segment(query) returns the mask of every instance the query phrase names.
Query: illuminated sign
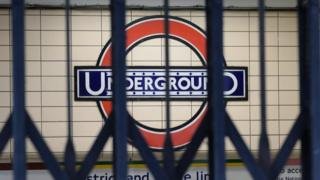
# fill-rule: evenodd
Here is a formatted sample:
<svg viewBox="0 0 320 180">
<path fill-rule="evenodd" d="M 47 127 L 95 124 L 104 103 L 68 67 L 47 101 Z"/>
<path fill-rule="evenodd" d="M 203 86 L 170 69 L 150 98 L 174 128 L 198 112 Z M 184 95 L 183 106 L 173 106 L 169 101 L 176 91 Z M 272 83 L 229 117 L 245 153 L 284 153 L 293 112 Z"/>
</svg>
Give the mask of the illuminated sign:
<svg viewBox="0 0 320 180">
<path fill-rule="evenodd" d="M 203 30 L 191 22 L 177 17 L 170 17 L 169 20 L 170 27 L 169 38 L 178 41 L 191 49 L 193 53 L 197 56 L 200 62 L 198 66 L 173 66 L 169 67 L 169 90 L 170 100 L 179 102 L 188 101 L 199 105 L 192 111 L 192 115 L 187 119 L 182 119 L 183 123 L 175 126 L 170 129 L 173 145 L 175 149 L 182 148 L 190 142 L 192 137 L 207 113 L 207 87 L 208 77 L 207 70 L 206 36 Z M 96 101 L 103 116 L 107 118 L 112 112 L 112 77 L 111 42 L 109 41 L 105 46 L 101 52 L 96 66 L 79 66 L 74 68 L 75 82 L 75 99 L 81 101 Z M 150 66 L 147 61 L 145 66 L 131 66 L 127 67 L 126 76 L 126 83 L 127 97 L 128 101 L 134 101 L 147 104 L 143 107 L 148 107 L 147 101 L 157 101 L 161 103 L 165 97 L 166 78 L 165 77 L 165 68 L 161 66 Z M 126 29 L 126 47 L 127 53 L 143 42 L 153 39 L 164 38 L 164 16 L 151 16 L 136 20 L 129 24 Z M 247 67 L 228 67 L 225 63 L 224 76 L 224 97 L 228 100 L 247 100 L 248 95 L 247 82 Z M 165 129 L 150 126 L 142 122 L 132 114 L 131 115 L 135 120 L 137 126 L 150 148 L 158 150 L 163 149 L 165 136 Z M 153 119 L 155 114 L 150 112 L 152 117 Z M 146 51 L 146 56 L 150 55 Z M 149 114 L 144 114 L 145 118 Z M 172 116 L 176 115 L 172 112 Z"/>
</svg>

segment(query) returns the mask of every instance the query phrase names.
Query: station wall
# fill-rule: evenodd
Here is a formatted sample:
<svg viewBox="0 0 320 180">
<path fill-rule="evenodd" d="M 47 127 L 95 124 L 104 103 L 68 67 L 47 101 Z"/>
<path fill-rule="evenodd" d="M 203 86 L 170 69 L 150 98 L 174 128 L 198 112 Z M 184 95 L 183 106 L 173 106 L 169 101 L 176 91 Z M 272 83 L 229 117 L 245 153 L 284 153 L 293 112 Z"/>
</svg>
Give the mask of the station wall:
<svg viewBox="0 0 320 180">
<path fill-rule="evenodd" d="M 53 151 L 57 154 L 63 154 L 67 135 L 67 104 L 65 40 L 65 30 L 64 11 L 57 9 L 33 9 L 26 11 L 26 102 L 27 108 L 38 128 Z M 267 69 L 266 73 L 267 87 L 267 105 L 268 131 L 272 150 L 277 152 L 299 112 L 298 54 L 297 25 L 297 16 L 295 11 L 269 11 L 266 15 L 266 53 Z M 249 92 L 247 101 L 228 102 L 226 107 L 248 146 L 253 151 L 257 150 L 258 144 L 260 119 L 259 110 L 260 106 L 259 93 L 258 13 L 254 11 L 224 11 L 224 55 L 227 66 L 243 66 L 248 67 L 248 84 Z M 95 65 L 102 49 L 109 39 L 111 31 L 109 10 L 72 10 L 72 62 L 74 66 L 80 66 Z M 6 9 L 0 9 L 0 129 L 3 125 L 12 110 L 12 79 L 10 11 Z M 95 102 L 83 102 L 73 101 L 73 137 L 78 154 L 87 152 L 103 124 L 103 119 Z M 127 66 L 145 65 L 152 66 L 164 66 L 164 39 L 154 39 L 140 44 L 140 45 L 127 54 Z M 164 102 L 128 102 L 128 109 L 135 119 L 148 126 L 160 128 L 164 126 L 163 120 L 165 111 Z M 171 44 L 171 66 L 201 66 L 200 62 L 190 48 L 172 39 Z M 189 119 L 199 107 L 202 102 L 188 101 L 172 102 L 172 125 L 177 126 Z M 174 10 L 169 14 L 188 20 L 205 29 L 205 15 L 203 11 L 197 10 Z M 153 10 L 127 10 L 127 23 L 142 17 L 153 15 L 161 15 L 161 11 Z M 12 140 L 5 150 L 5 155 L 0 158 L 10 159 L 12 152 Z M 28 153 L 31 157 L 37 153 L 28 140 Z M 111 140 L 105 147 L 105 153 L 112 152 Z M 231 153 L 235 150 L 227 139 L 227 151 Z M 200 147 L 203 152 L 207 151 L 206 142 Z M 129 144 L 127 149 L 131 152 L 137 151 Z"/>
</svg>

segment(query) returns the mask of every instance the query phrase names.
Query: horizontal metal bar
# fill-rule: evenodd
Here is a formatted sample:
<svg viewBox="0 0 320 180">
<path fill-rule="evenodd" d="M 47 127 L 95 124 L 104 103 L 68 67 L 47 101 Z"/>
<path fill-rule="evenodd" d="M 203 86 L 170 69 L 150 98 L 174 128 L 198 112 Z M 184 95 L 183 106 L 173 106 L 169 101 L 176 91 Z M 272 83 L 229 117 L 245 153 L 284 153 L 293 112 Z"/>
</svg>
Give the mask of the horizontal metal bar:
<svg viewBox="0 0 320 180">
<path fill-rule="evenodd" d="M 71 1 L 71 6 L 75 8 L 87 8 L 85 7 L 94 8 L 107 8 L 110 4 L 110 0 L 89 0 L 91 1 L 85 0 L 78 0 L 76 1 Z M 158 0 L 128 0 L 127 6 L 131 7 L 142 8 L 152 8 L 160 10 L 163 6 L 162 2 Z M 233 0 L 225 0 L 225 4 L 224 7 L 227 8 L 239 9 L 244 8 L 256 9 L 257 5 L 255 0 L 247 0 L 243 1 Z M 65 4 L 62 0 L 53 0 L 49 1 L 37 0 L 29 0 L 26 2 L 26 6 L 31 7 L 52 7 L 59 8 L 57 7 L 63 8 Z M 171 0 L 170 9 L 175 8 L 200 8 L 198 7 L 204 8 L 204 2 L 196 0 L 180 1 L 182 0 Z M 270 8 L 283 9 L 292 8 L 296 8 L 296 2 L 291 0 L 267 0 L 267 7 Z M 3 0 L 0 2 L 0 6 L 5 7 L 9 7 L 10 0 Z"/>
<path fill-rule="evenodd" d="M 10 115 L 1 131 L 0 132 L 0 158 L 1 156 L 1 155 L 6 145 L 9 141 L 12 136 L 12 114 L 10 114 Z"/>
<path fill-rule="evenodd" d="M 112 127 L 113 121 L 112 117 L 108 117 L 110 118 L 106 120 L 104 125 L 100 131 L 98 135 L 85 158 L 83 161 L 81 166 L 78 172 L 77 171 L 76 179 L 85 179 L 92 169 L 97 161 L 97 160 L 105 145 L 112 133 Z"/>
<path fill-rule="evenodd" d="M 276 156 L 276 157 L 273 162 L 270 169 L 270 175 L 271 179 L 276 179 L 281 171 L 281 170 L 287 161 L 298 139 L 302 136 L 302 132 L 303 132 L 306 126 L 306 118 L 303 113 L 299 115 L 299 116 L 289 133 L 284 143 Z"/>
<path fill-rule="evenodd" d="M 65 148 L 64 160 L 64 164 L 65 170 L 68 176 L 68 179 L 73 180 L 77 179 L 76 178 L 76 154 L 72 139 L 70 138 L 68 138 L 67 141 Z"/>
<path fill-rule="evenodd" d="M 45 142 L 38 130 L 33 123 L 33 122 L 29 114 L 26 114 L 26 132 L 31 141 L 34 145 L 41 157 L 47 168 L 51 174 L 54 178 L 55 179 L 63 180 L 67 180 L 67 174 L 60 168 L 59 164 L 55 158 L 53 154 Z"/>
<path fill-rule="evenodd" d="M 240 134 L 233 123 L 229 116 L 227 112 L 226 113 L 225 117 L 226 127 L 226 132 L 231 141 L 235 147 L 238 153 L 248 169 L 253 178 L 253 179 L 262 180 L 267 180 L 266 172 L 263 170 L 255 160 L 252 154 L 246 145 Z"/>
<path fill-rule="evenodd" d="M 156 179 L 163 180 L 168 179 L 168 178 L 163 169 L 159 164 L 159 163 L 148 146 L 145 140 L 142 136 L 135 124 L 134 121 L 134 119 L 129 115 L 128 114 L 129 119 L 128 120 L 129 127 L 128 128 L 128 135 L 131 142 L 138 150 L 140 154 L 140 155 L 145 162 L 151 172 L 155 178 Z"/>
<path fill-rule="evenodd" d="M 208 134 L 208 118 L 204 118 L 203 122 L 201 124 L 198 128 L 193 137 L 190 143 L 187 147 L 187 148 L 183 154 L 176 167 L 177 175 L 177 179 L 182 179 L 183 176 L 187 170 L 190 166 L 200 146 L 204 139 Z"/>
</svg>

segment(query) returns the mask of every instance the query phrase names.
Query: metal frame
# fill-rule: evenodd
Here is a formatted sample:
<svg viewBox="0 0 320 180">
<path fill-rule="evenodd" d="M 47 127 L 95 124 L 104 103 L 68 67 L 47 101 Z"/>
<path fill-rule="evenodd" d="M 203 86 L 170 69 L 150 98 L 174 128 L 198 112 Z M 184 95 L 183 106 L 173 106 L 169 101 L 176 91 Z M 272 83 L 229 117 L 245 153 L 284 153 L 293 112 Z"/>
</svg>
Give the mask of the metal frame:
<svg viewBox="0 0 320 180">
<path fill-rule="evenodd" d="M 320 82 L 319 25 L 319 0 L 298 0 L 299 21 L 300 97 L 300 114 L 275 158 L 271 161 L 266 129 L 265 80 L 264 74 L 265 70 L 264 54 L 264 0 L 259 0 L 260 42 L 261 98 L 262 102 L 261 109 L 261 132 L 259 150 L 259 157 L 257 161 L 244 142 L 228 114 L 225 110 L 222 89 L 222 78 L 223 64 L 222 60 L 223 4 L 223 0 L 206 0 L 206 8 L 208 36 L 208 53 L 209 95 L 208 99 L 209 105 L 209 113 L 200 126 L 181 158 L 175 164 L 169 132 L 167 133 L 166 144 L 164 152 L 164 167 L 155 157 L 135 125 L 133 119 L 125 110 L 126 102 L 124 82 L 125 82 L 125 0 L 111 0 L 112 26 L 112 49 L 114 86 L 113 113 L 100 131 L 95 141 L 78 170 L 75 167 L 75 152 L 73 147 L 72 138 L 68 139 L 65 155 L 65 164 L 66 168 L 62 168 L 45 142 L 25 109 L 25 87 L 24 29 L 24 0 L 12 0 L 13 48 L 14 103 L 13 112 L 8 119 L 0 134 L 0 154 L 11 137 L 14 139 L 14 155 L 13 159 L 14 179 L 19 180 L 26 179 L 25 137 L 30 138 L 47 168 L 55 179 L 63 180 L 72 179 L 85 179 L 96 162 L 110 136 L 114 137 L 114 172 L 116 179 L 127 179 L 127 138 L 131 139 L 132 143 L 138 150 L 141 156 L 156 179 L 181 179 L 194 158 L 198 148 L 205 137 L 209 137 L 209 165 L 210 179 L 222 180 L 226 178 L 225 173 L 225 151 L 224 138 L 229 137 L 250 173 L 254 179 L 276 179 L 282 168 L 285 164 L 296 142 L 300 139 L 302 143 L 301 155 L 303 171 L 303 179 L 317 179 L 320 175 L 320 143 L 318 139 L 320 134 Z M 166 0 L 164 9 L 167 23 L 169 10 L 168 1 Z M 166 70 L 168 70 L 169 54 L 168 47 L 170 43 L 166 42 L 167 56 Z M 170 127 L 170 113 L 167 113 L 167 128 Z M 165 23 L 165 33 L 170 31 L 169 24 Z M 72 120 L 69 115 L 69 127 Z M 66 57 L 70 60 L 70 54 Z"/>
</svg>

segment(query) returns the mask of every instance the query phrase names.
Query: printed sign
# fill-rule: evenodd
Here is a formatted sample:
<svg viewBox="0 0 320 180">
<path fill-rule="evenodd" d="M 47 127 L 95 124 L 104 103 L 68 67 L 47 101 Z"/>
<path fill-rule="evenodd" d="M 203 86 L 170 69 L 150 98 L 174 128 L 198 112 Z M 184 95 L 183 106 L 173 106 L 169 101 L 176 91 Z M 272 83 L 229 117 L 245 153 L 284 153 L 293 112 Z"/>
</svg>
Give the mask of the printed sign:
<svg viewBox="0 0 320 180">
<path fill-rule="evenodd" d="M 131 66 L 127 68 L 126 75 L 126 80 L 127 100 L 140 102 L 155 101 L 163 101 L 166 95 L 165 92 L 166 83 L 169 84 L 169 95 L 171 101 L 188 101 L 199 102 L 200 104 L 189 119 L 185 119 L 183 123 L 170 129 L 173 145 L 175 149 L 182 148 L 190 142 L 193 135 L 205 117 L 207 110 L 207 103 L 206 99 L 208 91 L 207 86 L 208 78 L 207 69 L 206 36 L 204 31 L 196 25 L 186 20 L 176 17 L 170 17 L 169 20 L 170 27 L 169 38 L 177 41 L 190 48 L 200 61 L 199 66 L 169 66 L 169 82 L 166 82 L 165 73 L 165 68 L 161 66 L 148 66 L 148 62 L 145 66 Z M 96 101 L 103 116 L 108 117 L 112 112 L 112 78 L 111 41 L 109 41 L 101 52 L 96 66 L 79 66 L 74 68 L 75 80 L 75 99 L 81 101 Z M 127 26 L 126 31 L 126 49 L 127 53 L 143 42 L 150 40 L 164 37 L 164 16 L 151 16 L 134 21 Z M 247 67 L 228 67 L 225 62 L 224 77 L 224 96 L 226 100 L 247 100 L 248 95 L 247 82 Z M 158 150 L 163 149 L 165 134 L 165 130 L 144 124 L 137 119 L 135 119 L 137 126 L 144 137 L 150 148 Z"/>
<path fill-rule="evenodd" d="M 210 178 L 207 170 L 208 166 L 202 166 L 196 165 L 198 166 L 191 166 L 185 174 L 183 175 L 182 180 L 209 180 Z M 277 179 L 275 180 L 302 180 L 302 171 L 300 165 L 286 165 L 281 171 Z M 248 180 L 252 179 L 251 175 L 249 174 L 247 169 L 243 166 L 231 166 L 226 168 L 226 175 L 228 180 Z M 153 180 L 155 179 L 150 171 L 146 168 L 133 168 L 129 168 L 127 180 Z M 115 179 L 111 168 L 106 168 L 102 169 L 93 169 L 89 175 L 84 180 L 113 180 Z M 28 170 L 27 179 L 38 180 L 54 180 L 50 174 L 47 170 Z M 8 171 L 0 171 L 0 179 L 8 180 L 13 179 L 12 174 L 12 170 Z"/>
</svg>

